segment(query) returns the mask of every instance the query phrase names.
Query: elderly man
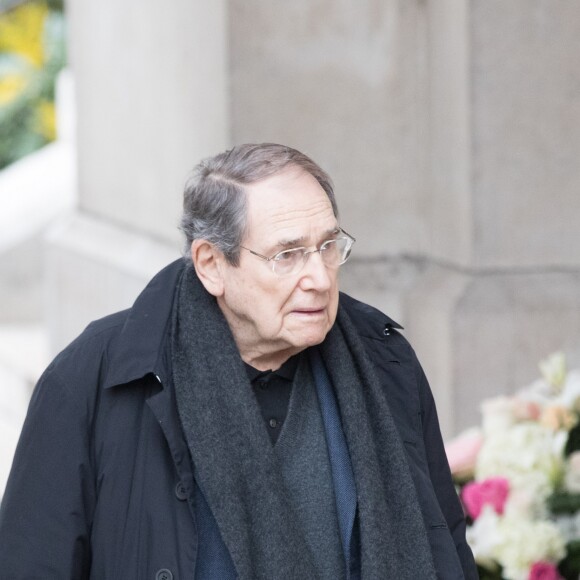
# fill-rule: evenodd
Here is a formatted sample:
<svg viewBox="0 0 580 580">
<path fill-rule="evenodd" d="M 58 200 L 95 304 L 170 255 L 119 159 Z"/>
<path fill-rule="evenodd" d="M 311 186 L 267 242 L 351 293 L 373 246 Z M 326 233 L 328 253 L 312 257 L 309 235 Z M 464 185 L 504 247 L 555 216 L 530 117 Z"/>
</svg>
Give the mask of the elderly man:
<svg viewBox="0 0 580 580">
<path fill-rule="evenodd" d="M 450 477 L 429 385 L 414 354 L 393 321 L 376 310 L 338 292 L 338 269 L 349 257 L 355 239 L 341 227 L 330 178 L 316 163 L 296 150 L 275 144 L 242 145 L 202 162 L 186 186 L 182 227 L 187 239 L 187 258 L 169 265 L 151 281 L 130 309 L 92 323 L 46 370 L 34 392 L 0 513 L 0 567 L 2 578 L 204 579 L 445 579 L 478 578 L 466 539 L 464 517 Z"/>
</svg>

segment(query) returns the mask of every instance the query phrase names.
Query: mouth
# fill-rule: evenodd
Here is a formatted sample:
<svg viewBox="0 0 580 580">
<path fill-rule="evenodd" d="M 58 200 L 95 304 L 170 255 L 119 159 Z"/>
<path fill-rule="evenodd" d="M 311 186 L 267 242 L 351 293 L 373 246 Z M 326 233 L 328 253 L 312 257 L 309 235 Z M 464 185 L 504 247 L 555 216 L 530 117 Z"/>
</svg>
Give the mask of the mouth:
<svg viewBox="0 0 580 580">
<path fill-rule="evenodd" d="M 322 315 L 325 311 L 324 307 L 320 308 L 298 308 L 293 310 L 292 313 L 296 315 L 308 317 L 313 317 Z"/>
</svg>

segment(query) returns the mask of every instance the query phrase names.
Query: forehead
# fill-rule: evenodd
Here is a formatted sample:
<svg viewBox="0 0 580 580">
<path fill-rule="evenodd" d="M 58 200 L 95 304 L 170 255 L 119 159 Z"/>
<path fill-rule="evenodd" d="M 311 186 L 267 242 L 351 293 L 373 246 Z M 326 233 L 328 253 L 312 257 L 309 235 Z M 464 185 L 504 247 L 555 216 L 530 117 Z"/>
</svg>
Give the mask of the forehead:
<svg viewBox="0 0 580 580">
<path fill-rule="evenodd" d="M 317 236 L 333 230 L 337 225 L 330 201 L 326 193 L 315 178 L 303 170 L 292 168 L 246 187 L 247 199 L 247 226 L 246 239 L 265 239 L 274 242 Z"/>
</svg>

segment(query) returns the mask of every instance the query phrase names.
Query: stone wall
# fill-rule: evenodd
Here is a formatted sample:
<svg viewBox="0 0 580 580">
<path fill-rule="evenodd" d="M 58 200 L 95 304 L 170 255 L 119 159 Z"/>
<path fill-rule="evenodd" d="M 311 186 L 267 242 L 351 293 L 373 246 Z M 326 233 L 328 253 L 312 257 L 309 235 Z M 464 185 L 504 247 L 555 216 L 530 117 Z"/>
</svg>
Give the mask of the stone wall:
<svg viewBox="0 0 580 580">
<path fill-rule="evenodd" d="M 169 5 L 154 0 L 118 2 L 107 0 L 93 4 L 72 0 L 66 4 L 70 35 L 69 51 L 76 80 L 79 202 L 78 212 L 52 232 L 46 260 L 49 265 L 48 297 L 51 340 L 54 351 L 62 348 L 93 318 L 130 306 L 142 286 L 164 263 L 179 256 L 182 245 L 178 230 L 183 184 L 189 172 L 201 158 L 226 148 L 229 143 L 229 125 L 227 5 L 225 1 L 178 0 Z"/>
<path fill-rule="evenodd" d="M 480 398 L 516 389 L 535 377 L 537 360 L 559 348 L 567 352 L 572 363 L 580 364 L 580 195 L 580 67 L 580 4 L 574 1 L 522 0 L 395 0 L 260 2 L 256 0 L 180 1 L 168 6 L 152 0 L 115 3 L 109 0 L 90 6 L 70 0 L 71 54 L 78 87 L 79 205 L 77 216 L 51 237 L 50 262 L 53 343 L 62 346 L 92 317 L 129 304 L 138 287 L 160 262 L 180 252 L 176 227 L 181 189 L 187 171 L 202 157 L 242 141 L 278 141 L 300 148 L 321 163 L 334 177 L 344 227 L 357 238 L 356 252 L 343 273 L 343 288 L 385 310 L 403 323 L 430 377 L 446 435 L 477 421 Z"/>
</svg>

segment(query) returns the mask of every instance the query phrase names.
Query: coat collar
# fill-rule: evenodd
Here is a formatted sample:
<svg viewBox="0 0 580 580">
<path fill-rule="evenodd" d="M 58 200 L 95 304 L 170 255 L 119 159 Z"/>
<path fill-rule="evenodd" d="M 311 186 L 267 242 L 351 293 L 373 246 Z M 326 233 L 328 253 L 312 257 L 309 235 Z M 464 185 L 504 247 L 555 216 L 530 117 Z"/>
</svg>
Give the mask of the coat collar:
<svg viewBox="0 0 580 580">
<path fill-rule="evenodd" d="M 392 319 L 377 309 L 369 305 L 359 301 L 346 294 L 341 292 L 339 301 L 340 307 L 344 308 L 352 320 L 359 334 L 365 337 L 384 340 L 385 336 L 389 335 L 391 329 L 403 329 L 403 327 Z"/>
<path fill-rule="evenodd" d="M 178 259 L 167 266 L 156 275 L 143 290 L 129 310 L 111 357 L 104 383 L 105 388 L 127 383 L 137 380 L 150 373 L 156 374 L 162 383 L 165 378 L 166 370 L 163 359 L 165 343 L 170 331 L 171 317 L 175 292 L 185 266 L 183 259 Z"/>
<path fill-rule="evenodd" d="M 185 268 L 184 259 L 178 259 L 168 265 L 153 278 L 137 298 L 134 304 L 129 310 L 112 353 L 104 382 L 105 388 L 132 382 L 153 372 L 163 383 L 167 377 L 168 369 L 164 361 L 165 345 L 170 329 L 175 292 Z M 341 292 L 340 296 L 339 307 L 346 310 L 361 335 L 383 340 L 392 328 L 401 330 L 402 326 L 375 308 L 359 301 Z"/>
</svg>

